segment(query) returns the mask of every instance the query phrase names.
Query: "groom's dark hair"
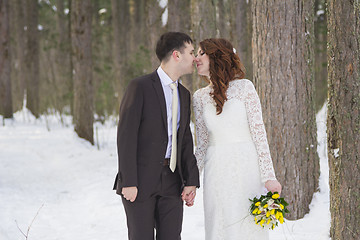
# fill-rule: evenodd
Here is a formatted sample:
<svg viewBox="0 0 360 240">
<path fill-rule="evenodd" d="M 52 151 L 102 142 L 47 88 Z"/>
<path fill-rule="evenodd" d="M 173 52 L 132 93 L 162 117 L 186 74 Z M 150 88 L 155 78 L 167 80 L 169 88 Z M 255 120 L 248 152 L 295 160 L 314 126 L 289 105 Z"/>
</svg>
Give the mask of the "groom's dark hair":
<svg viewBox="0 0 360 240">
<path fill-rule="evenodd" d="M 164 61 L 166 62 L 174 50 L 179 50 L 182 54 L 182 52 L 185 47 L 185 43 L 189 43 L 189 44 L 193 43 L 193 41 L 190 36 L 184 33 L 180 32 L 168 32 L 161 35 L 161 36 L 157 43 L 156 48 L 156 54 L 160 62 Z"/>
</svg>

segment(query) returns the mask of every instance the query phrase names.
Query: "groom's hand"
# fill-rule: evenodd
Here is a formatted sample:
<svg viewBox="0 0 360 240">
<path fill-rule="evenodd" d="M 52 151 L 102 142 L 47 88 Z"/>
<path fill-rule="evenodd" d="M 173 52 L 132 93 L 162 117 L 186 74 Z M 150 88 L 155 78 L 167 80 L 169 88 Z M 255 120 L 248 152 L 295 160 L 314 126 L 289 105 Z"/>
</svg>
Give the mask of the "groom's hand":
<svg viewBox="0 0 360 240">
<path fill-rule="evenodd" d="M 125 199 L 131 202 L 134 202 L 137 196 L 138 191 L 137 187 L 123 187 L 122 190 L 122 194 Z"/>
<path fill-rule="evenodd" d="M 196 186 L 185 186 L 181 195 L 182 196 L 182 200 L 185 201 L 187 206 L 190 207 L 194 205 L 194 201 L 196 194 Z"/>
</svg>

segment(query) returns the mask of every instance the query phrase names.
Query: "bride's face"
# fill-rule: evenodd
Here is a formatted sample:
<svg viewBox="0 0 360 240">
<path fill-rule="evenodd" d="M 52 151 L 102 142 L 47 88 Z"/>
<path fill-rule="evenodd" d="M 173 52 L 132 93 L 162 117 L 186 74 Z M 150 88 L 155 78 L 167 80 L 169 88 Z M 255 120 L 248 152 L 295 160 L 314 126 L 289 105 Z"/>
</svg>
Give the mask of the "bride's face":
<svg viewBox="0 0 360 240">
<path fill-rule="evenodd" d="M 210 78 L 209 63 L 209 57 L 200 47 L 197 52 L 196 60 L 197 71 L 199 75 L 208 77 L 209 78 Z"/>
</svg>

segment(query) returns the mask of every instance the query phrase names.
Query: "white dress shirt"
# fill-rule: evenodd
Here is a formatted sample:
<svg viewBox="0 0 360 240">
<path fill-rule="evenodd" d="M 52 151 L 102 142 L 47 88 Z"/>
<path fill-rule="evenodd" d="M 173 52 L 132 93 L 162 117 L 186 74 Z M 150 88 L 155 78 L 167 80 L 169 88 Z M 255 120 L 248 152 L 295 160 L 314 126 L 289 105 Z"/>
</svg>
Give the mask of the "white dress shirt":
<svg viewBox="0 0 360 240">
<path fill-rule="evenodd" d="M 165 98 L 166 106 L 167 117 L 168 135 L 168 141 L 167 150 L 165 156 L 165 158 L 170 158 L 171 154 L 172 133 L 172 97 L 173 95 L 171 87 L 170 89 L 170 84 L 174 82 L 172 80 L 163 70 L 160 65 L 157 70 L 157 74 L 158 74 L 161 81 L 162 86 Z M 179 128 L 180 116 L 180 95 L 178 94 L 179 98 L 178 105 L 178 110 L 177 129 Z M 178 81 L 177 79 L 176 84 L 178 87 Z"/>
</svg>

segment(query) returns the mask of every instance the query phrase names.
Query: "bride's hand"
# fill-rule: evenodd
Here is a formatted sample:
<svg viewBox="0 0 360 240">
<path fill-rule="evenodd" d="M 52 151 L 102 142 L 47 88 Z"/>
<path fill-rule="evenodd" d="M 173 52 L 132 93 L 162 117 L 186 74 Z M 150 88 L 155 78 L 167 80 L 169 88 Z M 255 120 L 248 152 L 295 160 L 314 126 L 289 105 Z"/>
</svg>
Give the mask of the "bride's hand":
<svg viewBox="0 0 360 240">
<path fill-rule="evenodd" d="M 267 190 L 272 192 L 275 193 L 273 192 L 278 192 L 280 196 L 281 194 L 281 192 L 282 188 L 280 183 L 276 180 L 269 180 L 265 182 L 265 186 Z"/>
</svg>

